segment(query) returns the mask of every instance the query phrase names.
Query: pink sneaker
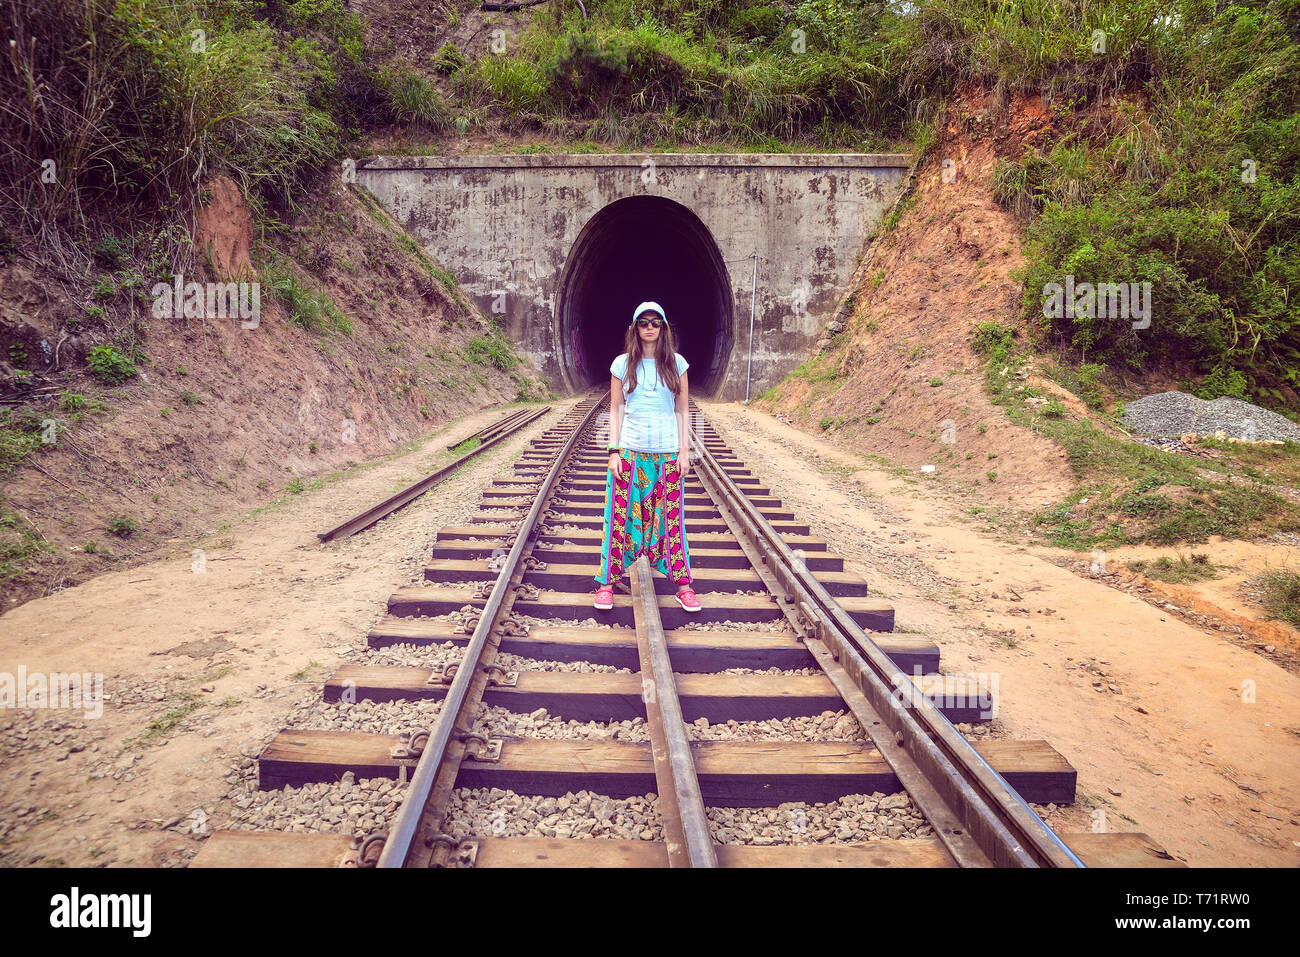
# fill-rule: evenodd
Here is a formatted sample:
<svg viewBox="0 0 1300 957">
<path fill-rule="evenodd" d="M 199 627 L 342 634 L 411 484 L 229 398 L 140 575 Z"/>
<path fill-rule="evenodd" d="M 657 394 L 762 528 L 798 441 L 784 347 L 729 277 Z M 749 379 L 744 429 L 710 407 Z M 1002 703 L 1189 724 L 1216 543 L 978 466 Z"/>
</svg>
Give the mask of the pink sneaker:
<svg viewBox="0 0 1300 957">
<path fill-rule="evenodd" d="M 605 585 L 596 590 L 594 601 L 594 608 L 601 610 L 609 610 L 614 607 L 613 594 L 613 586 Z"/>
<path fill-rule="evenodd" d="M 697 612 L 701 610 L 702 606 L 693 590 L 690 586 L 684 586 L 675 596 L 680 605 L 688 612 Z"/>
</svg>

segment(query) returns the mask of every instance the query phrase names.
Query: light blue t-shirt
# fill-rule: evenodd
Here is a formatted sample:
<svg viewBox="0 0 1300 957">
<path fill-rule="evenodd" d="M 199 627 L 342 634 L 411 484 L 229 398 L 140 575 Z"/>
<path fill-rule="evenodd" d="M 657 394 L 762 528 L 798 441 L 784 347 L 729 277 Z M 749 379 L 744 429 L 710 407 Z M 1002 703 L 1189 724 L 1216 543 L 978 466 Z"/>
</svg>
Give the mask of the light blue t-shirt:
<svg viewBox="0 0 1300 957">
<path fill-rule="evenodd" d="M 643 452 L 677 452 L 680 448 L 677 419 L 675 411 L 676 396 L 659 377 L 655 361 L 650 358 L 641 358 L 637 371 L 637 388 L 629 394 L 624 381 L 625 413 L 619 437 L 619 445 L 624 448 Z M 626 380 L 627 355 L 622 353 L 611 363 L 610 373 L 621 380 Z M 678 374 L 685 372 L 690 365 L 680 353 L 674 353 Z"/>
</svg>

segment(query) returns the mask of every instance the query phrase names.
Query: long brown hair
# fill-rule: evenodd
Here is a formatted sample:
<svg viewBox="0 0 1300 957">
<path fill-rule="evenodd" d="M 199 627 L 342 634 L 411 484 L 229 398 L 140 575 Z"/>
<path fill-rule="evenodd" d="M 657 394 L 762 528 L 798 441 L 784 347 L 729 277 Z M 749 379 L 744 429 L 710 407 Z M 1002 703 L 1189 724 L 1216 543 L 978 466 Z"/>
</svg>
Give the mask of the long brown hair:
<svg viewBox="0 0 1300 957">
<path fill-rule="evenodd" d="M 661 328 L 661 333 L 656 342 L 655 362 L 659 377 L 674 395 L 680 393 L 680 376 L 676 368 L 675 354 L 676 350 L 672 327 L 665 321 Z M 642 347 L 635 321 L 628 329 L 625 335 L 626 365 L 625 392 L 630 393 L 637 388 L 637 372 L 642 354 Z"/>
</svg>

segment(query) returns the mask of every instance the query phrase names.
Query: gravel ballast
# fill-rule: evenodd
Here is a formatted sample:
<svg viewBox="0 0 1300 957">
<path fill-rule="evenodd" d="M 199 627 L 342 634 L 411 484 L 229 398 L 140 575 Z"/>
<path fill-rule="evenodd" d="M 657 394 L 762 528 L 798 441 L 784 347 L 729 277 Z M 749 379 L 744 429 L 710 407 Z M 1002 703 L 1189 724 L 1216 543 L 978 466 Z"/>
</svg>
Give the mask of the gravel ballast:
<svg viewBox="0 0 1300 957">
<path fill-rule="evenodd" d="M 796 802 L 784 803 L 775 808 L 742 808 L 710 807 L 706 811 L 713 839 L 722 844 L 766 846 L 784 844 L 833 844 L 933 837 L 933 829 L 906 795 L 875 792 L 869 795 L 852 793 L 832 802 L 811 804 Z"/>
<path fill-rule="evenodd" d="M 1192 433 L 1205 436 L 1221 431 L 1228 437 L 1256 440 L 1288 440 L 1300 442 L 1300 426 L 1281 415 L 1236 398 L 1222 397 L 1207 401 L 1185 393 L 1170 391 L 1141 398 L 1125 403 L 1124 424 L 1130 431 L 1147 436 L 1171 437 Z"/>
<path fill-rule="evenodd" d="M 337 784 L 311 783 L 299 788 L 287 787 L 273 791 L 256 791 L 233 798 L 230 821 L 226 826 L 233 830 L 273 830 L 296 832 L 351 834 L 357 839 L 390 826 L 409 786 L 387 778 L 374 778 L 357 781 L 353 772 L 348 771 Z"/>
<path fill-rule="evenodd" d="M 473 728 L 492 737 L 561 740 L 602 740 L 638 743 L 649 742 L 649 732 L 644 718 L 638 717 L 623 721 L 603 722 L 590 721 L 584 722 L 553 716 L 541 707 L 528 714 L 520 714 L 499 706 L 481 706 Z"/>
<path fill-rule="evenodd" d="M 551 715 L 542 707 L 528 714 L 519 714 L 498 706 L 481 706 L 474 729 L 504 738 L 539 738 L 555 740 L 603 740 L 645 744 L 650 741 L 648 725 L 643 717 L 611 722 L 580 722 Z M 866 741 L 866 735 L 857 720 L 846 711 L 828 711 L 816 716 L 802 716 L 750 721 L 711 723 L 705 717 L 686 724 L 688 739 L 697 741 Z"/>
<path fill-rule="evenodd" d="M 306 708 L 292 714 L 285 725 L 292 730 L 337 731 L 400 735 L 431 730 L 436 723 L 443 703 L 439 700 L 426 699 L 379 702 L 363 699 L 353 703 L 316 701 Z"/>
<path fill-rule="evenodd" d="M 657 811 L 657 796 L 650 794 L 620 800 L 585 790 L 555 798 L 524 795 L 496 788 L 456 789 L 449 802 L 444 829 L 457 838 L 494 836 L 503 837 L 601 838 L 655 841 L 665 840 Z M 932 837 L 934 832 L 906 795 L 877 793 L 848 795 L 833 802 L 812 804 L 791 802 L 772 808 L 709 807 L 706 812 L 715 841 L 730 845 L 829 844 Z"/>
<path fill-rule="evenodd" d="M 449 798 L 444 830 L 458 839 L 473 836 L 571 838 L 575 839 L 602 838 L 632 840 L 663 841 L 664 837 L 657 810 L 657 796 L 652 794 L 618 799 L 585 790 L 555 798 L 526 795 L 496 788 L 459 788 Z"/>
</svg>

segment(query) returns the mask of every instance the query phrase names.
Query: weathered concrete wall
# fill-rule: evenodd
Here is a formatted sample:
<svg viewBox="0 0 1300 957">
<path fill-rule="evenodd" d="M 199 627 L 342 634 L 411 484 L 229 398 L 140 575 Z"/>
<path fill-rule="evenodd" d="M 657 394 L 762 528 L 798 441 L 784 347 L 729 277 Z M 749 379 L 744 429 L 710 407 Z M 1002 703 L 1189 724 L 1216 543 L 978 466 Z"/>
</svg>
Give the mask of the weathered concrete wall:
<svg viewBox="0 0 1300 957">
<path fill-rule="evenodd" d="M 758 255 L 758 284 L 752 350 L 751 395 L 759 395 L 807 357 L 839 303 L 866 240 L 890 206 L 904 178 L 911 157 L 900 154 L 556 154 L 401 157 L 373 157 L 357 162 L 356 176 L 424 246 L 431 256 L 455 274 L 467 294 L 486 312 L 503 314 L 503 326 L 522 352 L 560 389 L 586 386 L 582 375 L 567 367 L 555 318 L 557 293 L 565 263 L 583 226 L 607 205 L 629 196 L 658 195 L 687 207 L 702 221 L 724 260 L 734 304 L 724 335 L 729 337 L 715 395 L 726 399 L 744 397 L 750 346 L 751 254 Z"/>
</svg>

